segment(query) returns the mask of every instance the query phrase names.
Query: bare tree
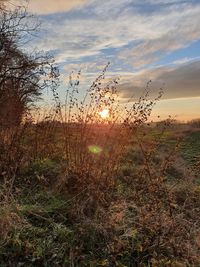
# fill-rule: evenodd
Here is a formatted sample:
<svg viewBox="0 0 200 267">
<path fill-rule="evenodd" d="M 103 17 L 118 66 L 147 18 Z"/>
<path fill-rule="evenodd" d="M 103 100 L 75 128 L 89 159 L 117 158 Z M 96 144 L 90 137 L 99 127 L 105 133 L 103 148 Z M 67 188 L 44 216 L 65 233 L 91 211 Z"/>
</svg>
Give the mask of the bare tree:
<svg viewBox="0 0 200 267">
<path fill-rule="evenodd" d="M 23 7 L 16 7 L 15 10 L 9 10 L 5 8 L 4 1 L 0 3 L 0 79 L 0 125 L 4 125 L 6 126 L 20 123 L 23 114 L 32 102 L 36 100 L 41 94 L 43 89 L 57 86 L 58 82 L 59 74 L 58 70 L 54 63 L 54 59 L 50 55 L 40 52 L 31 54 L 23 50 L 24 45 L 32 34 L 36 32 L 38 25 L 37 21 L 33 21 L 33 16 L 28 14 Z"/>
</svg>

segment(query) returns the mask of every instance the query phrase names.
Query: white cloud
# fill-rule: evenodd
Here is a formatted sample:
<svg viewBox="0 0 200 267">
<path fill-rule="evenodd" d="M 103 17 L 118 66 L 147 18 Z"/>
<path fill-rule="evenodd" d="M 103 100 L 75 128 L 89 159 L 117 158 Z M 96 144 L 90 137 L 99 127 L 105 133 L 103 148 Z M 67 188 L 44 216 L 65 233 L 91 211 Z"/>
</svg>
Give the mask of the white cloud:
<svg viewBox="0 0 200 267">
<path fill-rule="evenodd" d="M 101 58 L 104 49 L 111 48 L 116 48 L 120 49 L 119 58 L 132 65 L 138 67 L 157 61 L 161 55 L 174 51 L 192 43 L 200 37 L 200 5 L 195 7 L 189 4 L 181 6 L 177 9 L 172 10 L 169 6 L 163 10 L 152 13 L 146 14 L 139 13 L 133 9 L 128 8 L 127 4 L 130 4 L 130 0 L 121 0 L 117 1 L 109 0 L 105 4 L 97 1 L 92 3 L 85 11 L 78 16 L 63 19 L 59 22 L 59 17 L 56 17 L 52 20 L 48 20 L 42 25 L 46 29 L 47 33 L 37 44 L 40 49 L 49 50 L 56 50 L 56 57 L 59 62 L 63 62 L 67 60 L 79 60 L 86 56 L 97 56 Z M 140 44 L 131 48 L 125 49 L 122 47 L 136 43 Z M 116 10 L 122 11 L 117 15 Z"/>
<path fill-rule="evenodd" d="M 180 59 L 179 59 L 172 62 L 172 63 L 176 65 L 183 64 L 190 62 L 195 61 L 198 59 L 199 59 L 199 57 L 193 58 L 189 57 L 185 57 Z"/>
<path fill-rule="evenodd" d="M 127 49 L 123 51 L 118 56 L 123 59 L 130 64 L 136 67 L 142 67 L 147 64 L 152 63 L 156 61 L 161 57 L 166 54 L 177 50 L 182 48 L 199 39 L 200 37 L 200 6 L 193 8 L 195 7 L 185 6 L 188 7 L 183 10 L 176 10 L 168 14 L 163 15 L 163 20 L 159 15 L 156 20 L 163 25 L 163 30 L 161 35 L 155 38 L 150 37 L 144 38 L 142 43 L 131 49 Z M 155 31 L 157 30 L 155 27 Z"/>
<path fill-rule="evenodd" d="M 70 73 L 72 71 L 77 71 L 81 70 L 82 73 L 87 73 L 85 74 L 93 73 L 95 75 L 100 71 L 102 71 L 105 67 L 107 63 L 107 62 L 103 61 L 105 62 L 92 62 L 76 63 L 67 64 L 62 68 L 68 73 Z"/>
<path fill-rule="evenodd" d="M 187 1 L 185 0 L 145 0 L 145 2 L 153 4 L 171 4 L 184 3 Z"/>
</svg>

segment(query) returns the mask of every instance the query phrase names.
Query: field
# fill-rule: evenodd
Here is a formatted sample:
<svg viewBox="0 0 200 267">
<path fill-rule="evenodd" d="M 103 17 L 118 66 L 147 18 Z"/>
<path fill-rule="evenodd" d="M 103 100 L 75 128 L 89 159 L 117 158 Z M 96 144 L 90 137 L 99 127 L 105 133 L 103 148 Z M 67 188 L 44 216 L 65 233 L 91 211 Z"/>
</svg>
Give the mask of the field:
<svg viewBox="0 0 200 267">
<path fill-rule="evenodd" d="M 141 1 L 133 0 L 107 1 L 89 0 L 0 0 L 0 267 L 200 267 L 200 120 L 199 116 L 200 96 L 199 92 L 200 48 L 199 36 L 200 0 L 149 0 Z"/>
<path fill-rule="evenodd" d="M 200 186 L 199 167 L 200 156 L 199 151 L 200 129 L 181 124 L 164 127 L 160 126 L 143 126 L 129 136 L 129 142 L 123 148 L 123 152 L 117 165 L 112 165 L 118 154 L 111 149 L 117 150 L 119 146 L 115 131 L 110 133 L 115 142 L 107 141 L 105 150 L 101 138 L 97 146 L 90 146 L 89 150 L 83 154 L 86 160 L 84 166 L 80 166 L 76 153 L 80 154 L 81 148 L 74 145 L 78 142 L 73 143 L 73 161 L 75 165 L 75 169 L 71 166 L 71 172 L 67 171 L 66 165 L 69 160 L 63 155 L 63 149 L 65 142 L 62 137 L 63 130 L 61 125 L 29 126 L 14 133 L 4 133 L 4 142 L 7 142 L 6 152 L 1 144 L 1 190 L 1 204 L 0 225 L 1 243 L 0 258 L 1 266 L 130 266 L 199 266 L 199 251 L 200 247 L 199 222 Z M 71 140 L 77 140 L 79 135 L 79 129 L 72 126 Z M 107 132 L 105 127 L 98 131 L 99 135 L 104 136 Z M 91 132 L 95 137 L 96 125 Z M 12 135 L 12 143 L 7 144 Z"/>
</svg>

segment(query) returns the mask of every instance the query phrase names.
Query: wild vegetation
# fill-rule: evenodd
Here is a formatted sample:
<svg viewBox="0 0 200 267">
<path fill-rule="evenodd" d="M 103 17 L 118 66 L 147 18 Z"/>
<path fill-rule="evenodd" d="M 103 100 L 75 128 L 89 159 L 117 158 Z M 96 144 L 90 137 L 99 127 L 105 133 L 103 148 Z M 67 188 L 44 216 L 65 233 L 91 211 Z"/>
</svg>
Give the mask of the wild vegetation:
<svg viewBox="0 0 200 267">
<path fill-rule="evenodd" d="M 121 104 L 117 89 L 118 79 L 107 79 L 106 74 L 109 63 L 86 91 L 84 96 L 79 92 L 81 72 L 71 74 L 64 99 L 60 99 L 58 93 L 59 73 L 49 56 L 41 54 L 30 56 L 21 49 L 20 44 L 33 29 L 22 20 L 28 21 L 31 19 L 21 7 L 15 11 L 9 11 L 2 6 L 0 28 L 0 194 L 0 266 L 118 266 L 200 266 L 200 196 L 199 169 L 200 155 L 198 150 L 200 133 L 199 125 L 195 122 L 188 124 L 175 123 L 170 118 L 163 122 L 154 123 L 149 121 L 153 107 L 162 96 L 162 89 L 158 89 L 158 96 L 153 100 L 150 96 L 151 84 L 149 82 L 138 100 L 131 99 L 125 104 Z M 45 88 L 49 88 L 54 100 L 53 106 L 47 111 L 42 107 L 36 109 L 32 104 Z"/>
</svg>

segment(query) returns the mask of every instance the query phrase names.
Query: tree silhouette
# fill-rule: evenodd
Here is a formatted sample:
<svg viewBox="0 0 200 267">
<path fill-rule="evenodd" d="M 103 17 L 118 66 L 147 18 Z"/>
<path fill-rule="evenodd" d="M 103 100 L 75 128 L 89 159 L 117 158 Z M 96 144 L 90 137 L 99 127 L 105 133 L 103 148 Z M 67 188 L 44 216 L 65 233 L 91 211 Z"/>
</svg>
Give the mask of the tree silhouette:
<svg viewBox="0 0 200 267">
<path fill-rule="evenodd" d="M 33 20 L 33 16 L 28 14 L 25 8 L 21 7 L 17 7 L 13 10 L 7 9 L 4 2 L 1 2 L 0 15 L 0 125 L 9 126 L 19 124 L 24 113 L 30 105 L 32 103 L 41 95 L 43 89 L 57 86 L 58 82 L 59 74 L 58 70 L 54 63 L 54 59 L 49 55 L 42 52 L 30 53 L 24 51 L 23 46 L 37 30 L 39 25 L 36 20 Z"/>
</svg>

